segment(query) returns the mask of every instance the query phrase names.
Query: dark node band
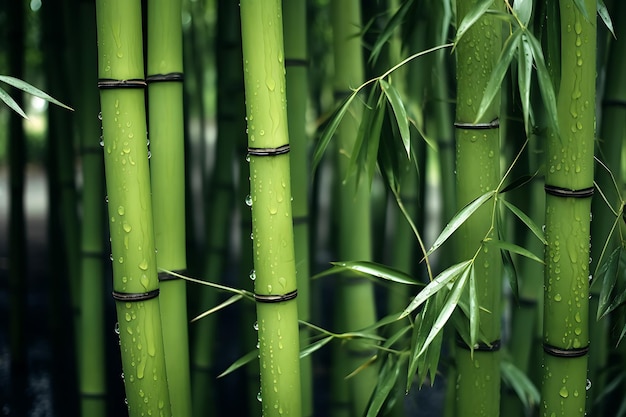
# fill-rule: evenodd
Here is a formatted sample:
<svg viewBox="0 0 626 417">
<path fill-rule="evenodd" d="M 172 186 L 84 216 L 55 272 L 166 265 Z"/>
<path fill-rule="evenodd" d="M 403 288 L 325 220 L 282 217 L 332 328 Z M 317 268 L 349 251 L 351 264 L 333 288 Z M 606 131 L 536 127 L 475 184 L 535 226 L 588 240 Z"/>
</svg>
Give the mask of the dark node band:
<svg viewBox="0 0 626 417">
<path fill-rule="evenodd" d="M 543 348 L 544 352 L 552 356 L 566 358 L 573 358 L 585 356 L 589 351 L 589 346 L 581 348 L 577 348 L 567 349 L 557 347 L 544 343 L 543 344 Z"/>
<path fill-rule="evenodd" d="M 248 155 L 253 156 L 275 156 L 289 153 L 290 149 L 289 143 L 275 148 L 258 148 L 248 147 L 247 149 Z"/>
<path fill-rule="evenodd" d="M 184 74 L 180 72 L 174 72 L 166 74 L 158 74 L 150 75 L 146 77 L 146 83 L 161 82 L 182 82 L 184 79 Z"/>
<path fill-rule="evenodd" d="M 518 303 L 520 307 L 527 308 L 533 308 L 537 306 L 537 300 L 528 298 L 519 298 Z"/>
<path fill-rule="evenodd" d="M 605 99 L 602 101 L 602 105 L 605 106 L 611 106 L 622 107 L 626 107 L 626 100 L 614 99 Z"/>
<path fill-rule="evenodd" d="M 85 392 L 81 392 L 80 395 L 81 398 L 86 399 L 103 399 L 107 397 L 107 394 L 105 393 L 97 393 Z"/>
<path fill-rule="evenodd" d="M 545 184 L 544 188 L 546 193 L 558 197 L 583 198 L 588 198 L 593 196 L 594 190 L 594 186 L 582 189 L 576 190 L 569 189 L 561 187 L 553 186 Z"/>
<path fill-rule="evenodd" d="M 454 125 L 455 128 L 471 130 L 483 130 L 499 128 L 500 124 L 499 119 L 495 119 L 491 121 L 486 123 L 475 123 L 455 122 Z"/>
<path fill-rule="evenodd" d="M 295 299 L 297 296 L 297 289 L 292 291 L 285 294 L 279 295 L 270 295 L 254 294 L 254 297 L 257 302 L 266 303 L 275 303 L 287 301 Z"/>
<path fill-rule="evenodd" d="M 98 79 L 97 85 L 99 89 L 107 89 L 130 88 L 145 88 L 147 84 L 145 80 L 141 79 L 129 79 L 125 80 L 107 79 Z"/>
<path fill-rule="evenodd" d="M 489 344 L 482 343 L 478 343 L 474 346 L 472 350 L 470 346 L 468 346 L 460 337 L 456 339 L 457 346 L 467 350 L 471 350 L 481 352 L 495 352 L 500 350 L 501 346 L 501 342 L 499 339 L 494 341 Z"/>
<path fill-rule="evenodd" d="M 182 279 L 180 276 L 173 274 L 175 273 L 180 275 L 184 274 L 185 270 L 176 270 L 174 271 L 162 271 L 158 272 L 158 278 L 159 282 L 175 280 Z"/>
<path fill-rule="evenodd" d="M 157 289 L 143 293 L 125 293 L 114 291 L 112 293 L 113 297 L 116 301 L 127 302 L 136 302 L 149 300 L 155 298 L 159 295 L 159 289 Z"/>
<path fill-rule="evenodd" d="M 295 66 L 307 67 L 309 64 L 309 60 L 307 59 L 303 59 L 287 58 L 289 59 L 285 59 L 285 65 L 286 67 Z"/>
</svg>

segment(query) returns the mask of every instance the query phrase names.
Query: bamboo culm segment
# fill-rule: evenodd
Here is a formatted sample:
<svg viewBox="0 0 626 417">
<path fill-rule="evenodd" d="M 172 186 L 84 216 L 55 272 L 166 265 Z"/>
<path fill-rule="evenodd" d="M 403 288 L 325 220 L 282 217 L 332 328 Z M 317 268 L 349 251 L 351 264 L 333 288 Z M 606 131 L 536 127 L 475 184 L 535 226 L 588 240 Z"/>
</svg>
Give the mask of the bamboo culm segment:
<svg viewBox="0 0 626 417">
<path fill-rule="evenodd" d="M 155 294 L 158 290 L 147 145 L 141 19 L 141 6 L 139 1 L 99 1 L 96 5 L 99 60 L 98 64 L 105 172 L 108 200 L 108 210 L 113 272 L 113 286 L 116 302 L 122 363 L 129 413 L 131 417 L 146 415 L 171 416 L 171 411 L 166 376 L 158 297 L 138 301 L 124 300 L 128 294 L 142 299 L 142 294 Z"/>
<path fill-rule="evenodd" d="M 250 194 L 247 203 L 251 205 L 254 267 L 254 291 L 257 296 L 283 296 L 296 290 L 296 281 L 291 202 L 289 154 L 282 151 L 289 145 L 285 96 L 285 76 L 281 8 L 281 2 L 277 0 L 243 0 L 240 7 L 244 66 L 244 76 L 248 129 L 248 143 L 250 166 Z M 261 381 L 260 395 L 264 417 L 275 416 L 301 416 L 301 400 L 297 301 L 293 298 L 287 301 L 275 302 L 257 302 L 257 318 Z"/>
<path fill-rule="evenodd" d="M 545 251 L 544 304 L 544 324 L 543 339 L 544 345 L 557 348 L 565 352 L 580 351 L 586 354 L 576 357 L 545 353 L 542 383 L 542 415 L 548 417 L 552 415 L 583 416 L 585 411 L 587 361 L 586 348 L 589 343 L 588 314 L 590 223 L 591 195 L 584 196 L 582 191 L 593 188 L 594 110 L 595 106 L 596 40 L 595 19 L 592 23 L 585 19 L 573 0 L 561 0 L 560 4 L 561 38 L 561 73 L 557 105 L 560 136 L 551 135 L 547 142 L 546 169 L 546 210 L 545 225 L 547 245 Z M 555 187 L 573 191 L 569 196 L 548 192 Z M 596 0 L 585 0 L 587 11 L 596 11 Z"/>
<path fill-rule="evenodd" d="M 498 95 L 481 120 L 475 121 L 477 110 L 501 49 L 501 25 L 498 19 L 485 15 L 476 22 L 461 39 L 457 47 L 457 67 L 456 146 L 457 209 L 462 207 L 487 191 L 495 189 L 500 181 L 499 160 L 499 114 L 500 100 Z M 457 411 L 464 416 L 498 416 L 500 407 L 500 351 L 472 351 L 464 348 L 456 348 L 457 373 Z M 499 343 L 500 336 L 501 286 L 501 256 L 498 250 L 484 246 L 474 260 L 475 283 L 478 305 L 486 310 L 479 313 L 480 328 L 490 344 Z M 492 206 L 484 205 L 458 229 L 457 254 L 459 260 L 472 259 L 484 238 L 497 236 L 492 220 Z M 473 0 L 457 0 L 457 25 L 478 3 Z M 498 9 L 503 5 L 497 0 L 492 7 Z M 477 385 L 483 389 L 476 390 Z"/>
</svg>

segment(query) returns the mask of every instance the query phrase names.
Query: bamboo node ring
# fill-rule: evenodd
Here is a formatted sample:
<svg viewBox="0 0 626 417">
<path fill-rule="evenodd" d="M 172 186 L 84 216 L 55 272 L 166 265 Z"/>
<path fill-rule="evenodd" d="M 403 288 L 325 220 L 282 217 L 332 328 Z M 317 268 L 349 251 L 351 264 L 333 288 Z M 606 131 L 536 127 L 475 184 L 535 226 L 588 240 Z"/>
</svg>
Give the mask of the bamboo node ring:
<svg viewBox="0 0 626 417">
<path fill-rule="evenodd" d="M 471 130 L 482 130 L 499 128 L 500 124 L 499 119 L 497 118 L 489 122 L 483 123 L 474 123 L 458 122 L 454 122 L 454 126 L 455 128 Z"/>
<path fill-rule="evenodd" d="M 575 190 L 546 184 L 544 187 L 545 192 L 553 196 L 560 197 L 583 198 L 588 198 L 593 196 L 594 192 L 594 186 L 581 189 Z"/>
<path fill-rule="evenodd" d="M 290 144 L 286 144 L 275 148 L 260 148 L 248 147 L 247 150 L 249 156 L 276 156 L 289 153 L 290 151 Z"/>
<path fill-rule="evenodd" d="M 141 79 L 130 79 L 122 80 L 102 78 L 98 80 L 97 85 L 99 89 L 107 89 L 130 88 L 145 88 L 147 84 L 145 80 Z"/>
<path fill-rule="evenodd" d="M 126 293 L 115 291 L 112 292 L 113 297 L 116 301 L 127 302 L 136 302 L 149 300 L 155 298 L 159 295 L 159 288 L 143 293 Z"/>
<path fill-rule="evenodd" d="M 265 303 L 275 303 L 287 301 L 295 299 L 297 296 L 297 289 L 292 291 L 285 294 L 279 295 L 272 295 L 254 294 L 255 301 Z"/>
<path fill-rule="evenodd" d="M 165 74 L 156 74 L 150 75 L 146 77 L 146 83 L 159 82 L 171 82 L 169 81 L 178 82 L 182 82 L 184 79 L 184 74 L 181 72 L 173 72 Z"/>
<path fill-rule="evenodd" d="M 566 358 L 573 358 L 585 356 L 589 351 L 589 346 L 584 347 L 580 348 L 571 348 L 569 349 L 565 348 L 561 348 L 550 345 L 546 343 L 543 343 L 543 348 L 544 352 L 552 356 Z"/>
</svg>

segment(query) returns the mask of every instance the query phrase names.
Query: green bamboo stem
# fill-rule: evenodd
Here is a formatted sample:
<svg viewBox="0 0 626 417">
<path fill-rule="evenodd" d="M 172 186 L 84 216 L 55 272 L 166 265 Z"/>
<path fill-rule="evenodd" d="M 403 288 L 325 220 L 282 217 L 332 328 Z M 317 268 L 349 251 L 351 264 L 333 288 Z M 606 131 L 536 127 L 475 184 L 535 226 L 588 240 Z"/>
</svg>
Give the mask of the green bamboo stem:
<svg viewBox="0 0 626 417">
<path fill-rule="evenodd" d="M 626 31 L 626 8 L 624 2 L 617 1 L 610 10 L 617 38 L 610 40 L 608 60 L 606 67 L 606 78 L 602 108 L 602 118 L 598 139 L 596 143 L 596 156 L 617 178 L 622 169 L 621 161 L 626 119 L 626 109 L 622 104 L 626 99 L 626 81 L 623 76 L 626 66 L 626 58 L 624 54 Z M 596 183 L 611 205 L 611 209 L 597 192 L 594 196 L 592 202 L 593 221 L 591 225 L 592 241 L 592 254 L 591 273 L 595 273 L 598 265 L 604 263 L 619 243 L 616 235 L 609 235 L 616 217 L 611 210 L 619 211 L 620 198 L 610 175 L 604 168 L 598 166 L 595 173 Z M 587 411 L 600 416 L 604 410 L 602 406 L 592 407 L 595 398 L 602 392 L 606 378 L 604 370 L 608 363 L 608 322 L 605 318 L 594 324 L 593 317 L 590 324 L 590 338 L 594 343 L 590 346 L 589 369 L 589 378 L 593 383 L 593 389 L 588 392 L 588 400 Z M 597 312 L 601 282 L 596 282 L 590 290 L 592 295 L 589 308 L 592 317 Z"/>
<path fill-rule="evenodd" d="M 349 155 L 353 152 L 360 116 L 356 107 L 354 117 L 346 117 L 339 126 L 336 133 L 336 150 L 337 199 L 338 237 L 337 256 L 342 260 L 371 260 L 372 252 L 370 198 L 369 185 L 365 174 L 359 183 L 354 175 L 348 177 Z M 358 1 L 331 2 L 331 21 L 333 32 L 333 51 L 335 63 L 334 88 L 336 97 L 343 97 L 363 82 L 363 64 L 361 43 L 359 33 L 361 26 L 360 5 Z M 376 318 L 374 295 L 371 281 L 352 274 L 345 274 L 340 279 L 339 290 L 336 294 L 336 328 L 343 330 L 357 330 L 373 324 Z M 343 378 L 361 366 L 374 353 L 370 343 L 354 340 L 343 344 L 345 359 L 334 365 L 341 379 L 333 381 L 335 385 L 347 384 L 351 414 L 362 415 L 375 386 L 377 377 L 377 366 L 371 365 L 363 369 L 346 382 Z M 338 405 L 345 403 L 346 399 L 333 398 L 333 403 Z M 333 395 L 339 394 L 343 391 L 334 386 Z"/>
<path fill-rule="evenodd" d="M 282 17 L 280 0 L 244 0 L 240 5 L 244 70 L 244 75 L 248 128 L 248 143 L 250 163 L 250 199 L 252 214 L 252 222 L 255 280 L 254 288 L 257 308 L 261 385 L 262 410 L 264 416 L 300 416 L 302 411 L 300 380 L 297 301 L 290 297 L 297 293 L 293 236 L 289 155 L 283 151 L 289 144 L 286 108 Z"/>
<path fill-rule="evenodd" d="M 113 283 L 119 327 L 119 334 L 127 400 L 130 417 L 145 415 L 164 416 L 172 415 L 167 384 L 161 324 L 157 277 L 147 145 L 143 81 L 144 74 L 143 63 L 140 1 L 96 1 L 99 62 L 98 67 L 104 148 L 105 173 L 107 186 L 109 225 L 113 262 Z M 136 88 L 122 88 L 118 82 L 129 79 L 125 84 Z M 130 300 L 128 294 L 135 295 L 139 300 Z"/>
<path fill-rule="evenodd" d="M 300 320 L 310 321 L 310 292 L 309 211 L 309 185 L 308 140 L 306 132 L 306 115 L 308 99 L 308 73 L 306 2 L 302 0 L 284 2 L 285 57 L 286 75 L 286 89 L 288 108 L 288 121 L 290 142 L 292 146 L 291 155 L 291 172 L 293 201 L 292 205 L 294 229 L 294 247 L 296 259 L 296 275 L 299 294 L 298 299 L 298 311 Z M 310 355 L 301 359 L 302 417 L 313 416 L 313 394 L 312 359 Z M 311 333 L 306 326 L 300 329 L 300 345 L 306 346 Z"/>
<path fill-rule="evenodd" d="M 501 29 L 499 21 L 485 14 L 470 28 L 457 45 L 457 90 L 456 123 L 468 126 L 457 128 L 456 135 L 457 207 L 462 207 L 487 191 L 495 189 L 500 181 L 499 164 L 499 128 L 477 130 L 472 128 L 483 93 L 498 57 L 501 46 Z M 485 309 L 479 312 L 480 328 L 490 345 L 500 344 L 501 280 L 500 252 L 494 248 L 480 247 L 480 242 L 485 238 L 497 236 L 496 231 L 489 228 L 492 224 L 492 209 L 488 204 L 481 208 L 459 228 L 457 242 L 458 260 L 472 259 L 479 248 L 480 252 L 475 259 L 474 266 L 478 304 Z M 492 351 L 479 349 L 472 353 L 466 345 L 456 349 L 457 379 L 457 415 L 470 416 L 498 416 L 500 407 L 500 353 L 497 349 Z M 476 1 L 457 0 L 457 26 L 469 11 L 476 5 Z M 479 123 L 488 123 L 499 118 L 500 99 L 496 98 Z M 494 2 L 494 7 L 499 7 L 499 2 Z"/>
<path fill-rule="evenodd" d="M 148 5 L 148 53 L 147 66 L 148 82 L 149 136 L 151 140 L 151 159 L 150 168 L 154 225 L 155 245 L 158 250 L 156 258 L 158 270 L 183 271 L 187 268 L 186 257 L 184 147 L 183 87 L 181 78 L 183 70 L 181 0 L 149 0 Z M 181 417 L 191 417 L 191 400 L 186 285 L 185 281 L 165 272 L 160 272 L 160 304 L 167 377 L 172 410 L 172 414 Z M 165 77 L 163 81 L 158 80 L 160 76 Z"/>
<path fill-rule="evenodd" d="M 579 352 L 580 356 L 570 357 L 545 353 L 543 362 L 542 399 L 542 416 L 558 415 L 583 416 L 585 412 L 587 361 L 586 351 L 589 341 L 588 316 L 589 237 L 591 198 L 565 197 L 548 192 L 553 186 L 569 190 L 593 189 L 593 169 L 596 35 L 595 18 L 592 23 L 585 19 L 573 1 L 564 0 L 560 3 L 561 27 L 561 77 L 557 102 L 560 136 L 552 135 L 547 142 L 546 167 L 546 238 L 548 243 L 545 250 L 544 307 L 544 351 L 550 352 L 550 346 L 569 352 Z M 596 1 L 590 0 L 584 2 L 588 11 L 596 11 Z"/>
<path fill-rule="evenodd" d="M 81 416 L 105 417 L 107 411 L 106 398 L 106 368 L 104 319 L 104 243 L 103 222 L 105 218 L 104 207 L 103 156 L 99 144 L 100 124 L 95 116 L 99 111 L 96 85 L 97 77 L 93 69 L 97 63 L 97 54 L 93 47 L 96 41 L 95 4 L 89 1 L 81 1 L 79 5 L 80 21 L 80 65 L 81 105 L 77 106 L 78 132 L 81 149 L 81 164 L 83 183 L 82 193 L 81 252 L 81 310 L 79 335 L 80 351 L 89 353 L 80 355 L 79 374 L 79 385 L 81 396 Z"/>
</svg>

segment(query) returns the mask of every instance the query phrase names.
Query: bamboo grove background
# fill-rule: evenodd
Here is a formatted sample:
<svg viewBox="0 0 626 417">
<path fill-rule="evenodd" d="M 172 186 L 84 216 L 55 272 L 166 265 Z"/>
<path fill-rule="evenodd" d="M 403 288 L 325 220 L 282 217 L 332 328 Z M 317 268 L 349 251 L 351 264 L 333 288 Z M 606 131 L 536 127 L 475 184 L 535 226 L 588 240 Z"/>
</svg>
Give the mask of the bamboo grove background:
<svg viewBox="0 0 626 417">
<path fill-rule="evenodd" d="M 626 415 L 624 359 L 624 164 L 626 110 L 625 7 L 621 1 L 572 0 L 338 1 L 119 0 L 3 2 L 0 11 L 0 92 L 26 110 L 28 121 L 4 104 L 0 109 L 0 399 L 3 416 L 212 416 L 221 414 L 279 416 L 541 416 Z M 5 76 L 16 77 L 44 90 L 57 100 Z"/>
</svg>

